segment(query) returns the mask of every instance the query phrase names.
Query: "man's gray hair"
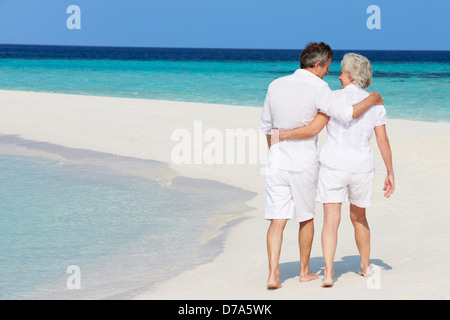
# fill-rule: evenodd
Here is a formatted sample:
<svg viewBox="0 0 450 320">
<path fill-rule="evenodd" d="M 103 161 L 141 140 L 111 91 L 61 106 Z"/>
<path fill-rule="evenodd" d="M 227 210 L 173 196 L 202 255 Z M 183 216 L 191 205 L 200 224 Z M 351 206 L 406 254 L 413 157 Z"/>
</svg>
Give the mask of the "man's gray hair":
<svg viewBox="0 0 450 320">
<path fill-rule="evenodd" d="M 333 58 L 333 51 L 330 46 L 325 43 L 321 42 L 322 43 L 317 43 L 311 42 L 313 43 L 309 43 L 301 53 L 300 66 L 302 69 L 309 68 L 313 68 L 316 63 L 319 62 L 321 66 L 325 66 L 329 60 Z"/>
<path fill-rule="evenodd" d="M 350 77 L 354 79 L 354 84 L 358 86 L 363 89 L 368 88 L 372 81 L 372 73 L 373 75 L 371 64 L 369 60 L 365 57 L 361 55 L 354 53 L 348 53 L 344 55 L 341 64 L 342 68 L 348 73 Z"/>
</svg>

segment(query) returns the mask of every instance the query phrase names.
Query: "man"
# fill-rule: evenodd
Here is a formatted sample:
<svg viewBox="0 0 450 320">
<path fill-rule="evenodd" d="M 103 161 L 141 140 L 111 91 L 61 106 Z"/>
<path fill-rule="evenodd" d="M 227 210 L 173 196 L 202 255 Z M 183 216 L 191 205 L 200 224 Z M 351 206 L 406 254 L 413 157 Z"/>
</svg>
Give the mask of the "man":
<svg viewBox="0 0 450 320">
<path fill-rule="evenodd" d="M 343 103 L 335 98 L 323 78 L 327 73 L 334 53 L 326 43 L 311 43 L 302 51 L 300 69 L 293 74 L 273 81 L 269 86 L 261 117 L 261 129 L 266 133 L 269 147 L 266 181 L 266 187 L 267 197 L 265 218 L 271 221 L 267 234 L 267 245 L 269 265 L 268 289 L 276 289 L 281 288 L 279 267 L 278 267 L 281 250 L 284 229 L 288 220 L 295 214 L 295 218 L 300 224 L 299 235 L 300 259 L 300 282 L 318 279 L 318 276 L 309 270 L 309 261 L 314 231 L 314 209 L 319 166 L 317 152 L 317 133 L 312 126 L 311 137 L 303 140 L 286 140 L 271 147 L 272 129 L 286 130 L 309 125 L 316 116 L 320 110 L 323 117 L 331 116 L 344 123 L 348 123 L 353 119 L 358 117 L 374 104 L 383 104 L 380 94 L 371 92 L 368 98 L 352 106 Z"/>
</svg>

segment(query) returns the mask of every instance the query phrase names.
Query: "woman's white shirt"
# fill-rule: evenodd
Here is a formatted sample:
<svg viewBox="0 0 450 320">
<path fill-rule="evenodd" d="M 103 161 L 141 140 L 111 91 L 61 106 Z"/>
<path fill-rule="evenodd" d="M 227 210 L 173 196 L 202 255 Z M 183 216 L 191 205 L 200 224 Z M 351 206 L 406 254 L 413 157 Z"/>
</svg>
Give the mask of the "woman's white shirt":
<svg viewBox="0 0 450 320">
<path fill-rule="evenodd" d="M 319 157 L 319 161 L 329 167 L 340 170 L 353 173 L 363 173 L 372 171 L 375 167 L 374 158 L 370 145 L 370 141 L 373 135 L 375 127 L 386 124 L 386 111 L 383 105 L 374 105 L 367 110 L 363 115 L 347 124 L 344 124 L 331 116 L 327 124 L 327 137 Z M 333 91 L 333 95 L 347 104 L 353 105 L 368 97 L 369 93 L 355 85 L 349 84 L 344 89 Z"/>
</svg>

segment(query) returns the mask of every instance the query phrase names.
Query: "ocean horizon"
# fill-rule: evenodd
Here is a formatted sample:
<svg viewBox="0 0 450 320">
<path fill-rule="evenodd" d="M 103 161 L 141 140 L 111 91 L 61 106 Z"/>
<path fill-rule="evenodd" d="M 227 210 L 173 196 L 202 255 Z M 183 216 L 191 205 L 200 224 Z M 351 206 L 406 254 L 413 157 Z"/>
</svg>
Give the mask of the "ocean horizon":
<svg viewBox="0 0 450 320">
<path fill-rule="evenodd" d="M 262 107 L 268 85 L 276 78 L 291 74 L 298 68 L 301 50 L 289 49 L 224 49 L 202 48 L 161 48 L 72 46 L 0 45 L 0 89 L 77 94 L 222 104 Z M 450 51 L 374 50 L 334 50 L 334 58 L 325 79 L 333 90 L 339 89 L 340 61 L 345 53 L 354 52 L 364 55 L 373 63 L 373 83 L 367 90 L 382 93 L 389 118 L 436 122 L 441 121 L 450 122 Z"/>
<path fill-rule="evenodd" d="M 114 59 L 125 60 L 129 59 L 146 60 L 153 60 L 158 58 L 166 60 L 172 55 L 173 59 L 180 60 L 180 56 L 176 55 L 183 51 L 191 52 L 188 54 L 182 55 L 182 59 L 193 60 L 212 60 L 216 59 L 233 60 L 292 60 L 296 61 L 302 49 L 250 48 L 219 48 L 197 47 L 173 47 L 111 46 L 75 45 L 23 44 L 5 44 L 0 44 L 0 58 L 9 58 L 13 57 L 49 59 L 58 57 L 60 58 L 97 59 Z M 351 49 L 332 49 L 335 55 L 333 59 L 340 58 L 347 52 L 354 52 L 375 53 L 371 60 L 377 56 L 382 61 L 386 61 L 386 56 L 381 56 L 377 53 L 389 53 L 388 57 L 390 61 L 423 61 L 450 62 L 449 54 L 450 50 L 422 50 L 358 49 L 355 48 Z M 401 55 L 396 55 L 401 52 L 409 56 Z M 272 55 L 267 56 L 267 52 L 272 52 Z M 413 60 L 410 56 L 411 52 L 414 56 Z M 218 52 L 224 52 L 227 54 L 222 55 Z M 250 51 L 252 55 L 247 55 Z M 245 51 L 245 55 L 241 54 Z"/>
</svg>

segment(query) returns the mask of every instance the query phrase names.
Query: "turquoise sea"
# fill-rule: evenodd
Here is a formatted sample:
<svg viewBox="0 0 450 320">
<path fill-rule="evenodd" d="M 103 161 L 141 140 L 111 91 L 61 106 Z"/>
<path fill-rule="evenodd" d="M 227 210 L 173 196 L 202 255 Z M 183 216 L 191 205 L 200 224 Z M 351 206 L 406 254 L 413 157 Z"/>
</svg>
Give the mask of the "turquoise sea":
<svg viewBox="0 0 450 320">
<path fill-rule="evenodd" d="M 91 152 L 35 143 L 3 135 L 0 129 L 0 299 L 98 299 L 116 297 L 127 298 L 186 269 L 213 259 L 221 250 L 220 238 L 209 239 L 206 235 L 216 227 L 216 222 L 230 215 L 240 215 L 248 209 L 243 203 L 254 197 L 253 193 L 211 181 L 198 181 L 177 176 L 169 185 L 169 178 L 149 179 L 120 169 L 137 166 L 160 173 L 168 169 L 163 164 L 123 158 Z M 299 52 L 294 50 L 250 50 L 54 47 L 32 46 L 0 46 L 0 89 L 200 102 L 261 107 L 270 82 L 279 77 L 293 73 L 298 67 Z M 371 51 L 363 53 L 373 62 L 374 80 L 370 90 L 379 91 L 383 96 L 389 118 L 450 122 L 450 52 L 407 52 Z M 346 51 L 337 51 L 326 79 L 332 89 L 339 89 L 340 59 Z M 69 289 L 66 281 L 71 277 L 66 268 L 74 265 L 80 268 L 81 289 Z M 28 148 L 30 156 L 12 155 L 5 151 L 12 146 Z M 32 151 L 44 151 L 55 155 L 51 157 L 34 156 Z"/>
<path fill-rule="evenodd" d="M 270 82 L 279 77 L 293 73 L 299 66 L 299 51 L 291 50 L 148 49 L 140 48 L 108 48 L 8 46 L 0 47 L 0 89 L 67 93 L 199 102 L 261 107 L 264 101 L 265 93 Z M 324 78 L 332 89 L 339 89 L 340 60 L 346 52 L 356 52 L 365 55 L 372 61 L 374 73 L 373 82 L 369 90 L 380 92 L 384 99 L 388 117 L 424 121 L 450 121 L 450 51 L 374 51 L 340 50 L 335 52 L 329 75 Z"/>
</svg>

